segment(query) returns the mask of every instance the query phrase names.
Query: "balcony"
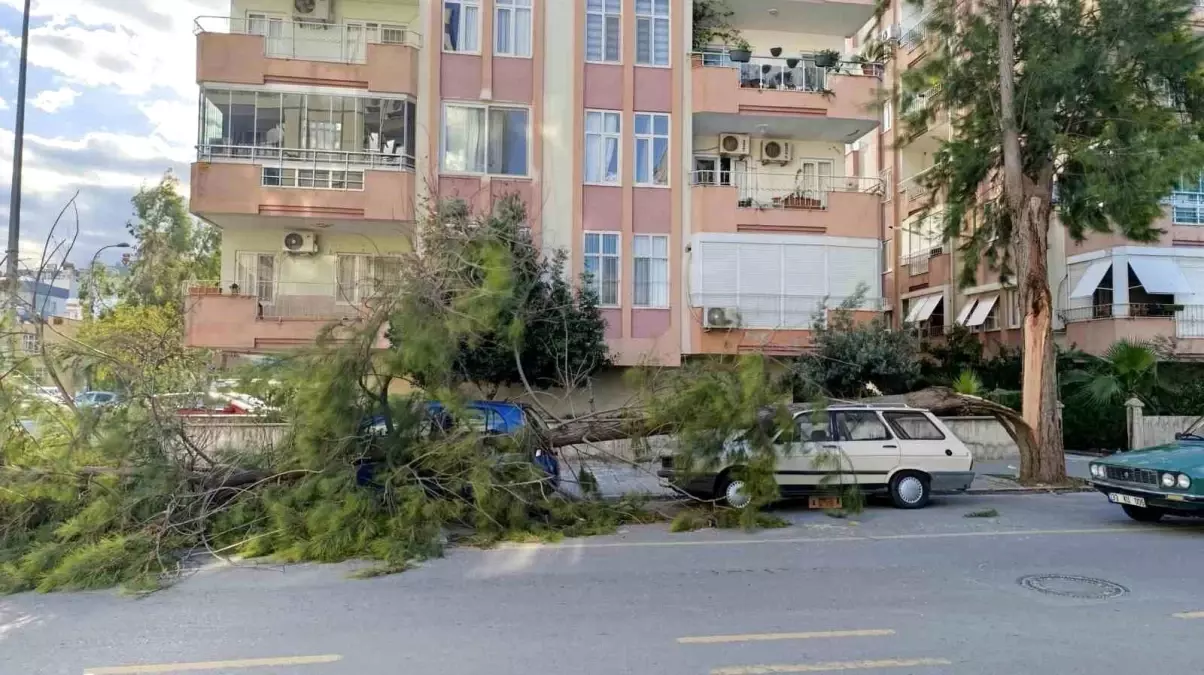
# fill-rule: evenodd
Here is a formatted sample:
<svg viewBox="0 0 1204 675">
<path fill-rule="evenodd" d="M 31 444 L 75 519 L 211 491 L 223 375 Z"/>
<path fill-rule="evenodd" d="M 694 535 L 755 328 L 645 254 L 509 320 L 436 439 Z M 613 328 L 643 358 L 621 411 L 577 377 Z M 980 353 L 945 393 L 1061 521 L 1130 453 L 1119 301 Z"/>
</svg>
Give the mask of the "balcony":
<svg viewBox="0 0 1204 675">
<path fill-rule="evenodd" d="M 844 142 L 864 135 L 880 123 L 878 93 L 881 88 L 882 64 L 842 61 L 829 68 L 816 65 L 816 55 L 810 53 L 784 58 L 757 56 L 748 64 L 732 63 L 724 50 L 712 50 L 692 54 L 693 104 L 696 133 L 755 133 L 763 126 L 773 135 L 802 137 Z"/>
<path fill-rule="evenodd" d="M 786 172 L 732 173 L 696 170 L 692 175 L 693 224 L 696 232 L 772 232 L 822 234 L 855 237 L 879 237 L 879 213 L 884 187 L 879 178 L 802 175 Z"/>
<path fill-rule="evenodd" d="M 374 296 L 367 284 L 356 284 L 346 287 L 333 282 L 327 283 L 278 282 L 251 282 L 248 289 L 240 289 L 237 284 L 222 282 L 194 282 L 185 289 L 185 341 L 187 346 L 236 352 L 262 352 L 313 345 L 321 332 L 332 324 L 337 324 L 330 335 L 336 340 L 343 338 L 369 315 Z M 388 346 L 382 335 L 376 344 L 380 348 Z"/>
<path fill-rule="evenodd" d="M 902 256 L 900 260 L 904 286 L 909 291 L 930 286 L 943 284 L 950 282 L 950 274 L 951 256 L 943 247 L 938 246 L 918 251 Z"/>
<path fill-rule="evenodd" d="M 288 20 L 281 18 L 262 16 L 255 18 L 201 17 L 195 20 L 194 32 L 197 36 L 197 82 L 260 85 L 270 82 L 309 85 L 351 87 L 384 93 L 418 94 L 418 51 L 421 47 L 421 36 L 404 25 L 368 22 L 333 23 Z"/>
<path fill-rule="evenodd" d="M 902 212 L 907 215 L 939 206 L 943 198 L 939 191 L 935 192 L 926 185 L 926 177 L 930 175 L 934 167 L 928 167 L 909 176 L 900 181 L 898 188 L 900 198 L 902 202 Z"/>
<path fill-rule="evenodd" d="M 814 344 L 814 327 L 825 324 L 830 314 L 848 298 L 809 295 L 699 293 L 691 295 L 691 304 L 701 310 L 693 313 L 693 341 L 696 353 L 713 354 L 758 353 L 783 356 L 798 355 L 811 349 Z M 860 305 L 850 311 L 854 323 L 870 322 L 881 316 L 883 304 L 880 298 L 862 298 Z M 722 313 L 723 322 L 715 322 L 720 315 L 717 311 Z"/>
</svg>

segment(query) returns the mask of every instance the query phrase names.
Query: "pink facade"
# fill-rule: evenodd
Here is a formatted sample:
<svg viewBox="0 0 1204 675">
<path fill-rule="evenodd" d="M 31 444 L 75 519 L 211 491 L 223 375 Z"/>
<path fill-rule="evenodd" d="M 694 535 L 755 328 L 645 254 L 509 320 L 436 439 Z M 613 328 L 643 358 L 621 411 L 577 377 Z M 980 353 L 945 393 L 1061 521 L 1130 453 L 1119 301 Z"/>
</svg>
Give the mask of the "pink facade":
<svg viewBox="0 0 1204 675">
<path fill-rule="evenodd" d="M 495 101 L 529 104 L 534 103 L 534 69 L 533 60 L 528 58 L 511 58 L 494 58 L 492 74 L 492 96 Z"/>
<path fill-rule="evenodd" d="M 440 59 L 439 84 L 439 92 L 444 99 L 457 100 L 476 100 L 480 98 L 482 93 L 482 57 L 478 55 L 451 53 L 444 53 Z"/>
<path fill-rule="evenodd" d="M 693 89 L 693 107 L 695 112 L 734 114 L 785 115 L 799 115 L 824 118 L 877 121 L 880 115 L 877 109 L 877 93 L 881 86 L 880 78 L 870 75 L 829 75 L 826 84 L 832 95 L 817 92 L 783 91 L 740 87 L 739 70 L 732 68 L 703 66 L 697 59 L 692 67 Z"/>
<path fill-rule="evenodd" d="M 313 344 L 321 331 L 335 320 L 329 319 L 293 319 L 259 318 L 259 301 L 253 296 L 215 295 L 189 295 L 185 301 L 185 345 L 234 352 L 249 353 L 293 349 Z M 377 343 L 378 348 L 387 348 L 387 342 L 382 336 Z M 343 319 L 339 324 L 352 327 L 353 322 Z M 340 332 L 336 329 L 331 335 L 337 340 Z"/>
<path fill-rule="evenodd" d="M 190 209 L 195 213 L 208 217 L 224 214 L 249 215 L 284 215 L 301 217 L 398 221 L 413 221 L 415 217 L 414 173 L 407 171 L 365 170 L 363 191 L 262 187 L 260 165 L 237 163 L 199 163 L 192 164 Z"/>
<path fill-rule="evenodd" d="M 297 59 L 269 58 L 265 55 L 264 38 L 257 35 L 202 33 L 197 36 L 197 82 L 260 85 L 271 82 L 305 85 L 351 87 L 383 93 L 418 95 L 417 49 L 409 45 L 393 44 L 368 44 L 366 64 L 309 61 Z"/>
<path fill-rule="evenodd" d="M 831 192 L 826 195 L 827 204 L 822 208 L 743 208 L 739 206 L 739 191 L 737 187 L 715 186 L 694 186 L 691 193 L 693 205 L 693 227 L 695 232 L 769 232 L 876 238 L 880 237 L 881 198 L 877 194 L 853 192 Z"/>
</svg>

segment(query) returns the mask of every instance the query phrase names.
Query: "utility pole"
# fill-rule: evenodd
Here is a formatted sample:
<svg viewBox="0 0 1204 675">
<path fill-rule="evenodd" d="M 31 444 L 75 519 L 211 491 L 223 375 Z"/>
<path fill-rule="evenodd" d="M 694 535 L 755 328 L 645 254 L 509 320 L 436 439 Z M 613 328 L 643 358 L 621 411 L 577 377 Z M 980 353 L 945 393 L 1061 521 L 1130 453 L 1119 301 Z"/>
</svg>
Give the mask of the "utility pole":
<svg viewBox="0 0 1204 675">
<path fill-rule="evenodd" d="M 18 78 L 17 106 L 14 131 L 14 147 L 12 177 L 10 192 L 10 211 L 8 233 L 7 262 L 6 274 L 8 278 L 11 305 L 14 309 L 18 303 L 20 285 L 18 261 L 20 234 L 20 219 L 22 184 L 22 167 L 24 122 L 26 102 L 26 81 L 31 0 L 25 0 L 24 5 Z"/>
</svg>

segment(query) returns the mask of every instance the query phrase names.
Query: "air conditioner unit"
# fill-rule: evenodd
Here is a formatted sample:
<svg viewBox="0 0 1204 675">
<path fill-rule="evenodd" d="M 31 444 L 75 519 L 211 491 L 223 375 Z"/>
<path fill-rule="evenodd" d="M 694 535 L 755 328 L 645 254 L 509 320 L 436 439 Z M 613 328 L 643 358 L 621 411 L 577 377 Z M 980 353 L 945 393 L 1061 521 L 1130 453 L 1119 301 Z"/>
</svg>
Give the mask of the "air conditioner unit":
<svg viewBox="0 0 1204 675">
<path fill-rule="evenodd" d="M 317 238 L 314 233 L 298 232 L 288 232 L 283 239 L 283 250 L 288 253 L 299 254 L 310 254 L 318 252 Z"/>
<path fill-rule="evenodd" d="M 317 21 L 326 22 L 331 20 L 332 14 L 331 8 L 332 0 L 293 0 L 294 12 L 294 16 L 303 21 Z"/>
<path fill-rule="evenodd" d="M 715 307 L 704 308 L 704 328 L 733 328 L 738 327 L 740 323 L 739 312 L 735 308 Z"/>
<path fill-rule="evenodd" d="M 791 161 L 792 153 L 792 145 L 790 142 L 777 139 L 764 139 L 759 142 L 759 158 L 762 163 L 772 163 L 785 164 Z"/>
<path fill-rule="evenodd" d="M 900 24 L 891 24 L 881 31 L 878 38 L 883 42 L 898 42 L 902 36 L 902 30 Z"/>
<path fill-rule="evenodd" d="M 720 134 L 718 146 L 720 154 L 726 156 L 747 157 L 750 153 L 751 142 L 749 134 Z"/>
</svg>

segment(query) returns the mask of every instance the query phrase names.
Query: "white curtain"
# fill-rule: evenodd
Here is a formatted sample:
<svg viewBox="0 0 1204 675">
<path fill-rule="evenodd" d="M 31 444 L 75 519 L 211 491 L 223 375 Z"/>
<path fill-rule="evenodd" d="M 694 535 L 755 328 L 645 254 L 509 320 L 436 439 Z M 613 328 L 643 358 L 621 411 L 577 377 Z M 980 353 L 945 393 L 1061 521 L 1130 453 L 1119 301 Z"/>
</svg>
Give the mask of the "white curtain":
<svg viewBox="0 0 1204 675">
<path fill-rule="evenodd" d="M 445 111 L 443 168 L 448 171 L 485 172 L 485 137 L 483 132 L 485 109 L 456 106 L 448 106 Z"/>
</svg>

